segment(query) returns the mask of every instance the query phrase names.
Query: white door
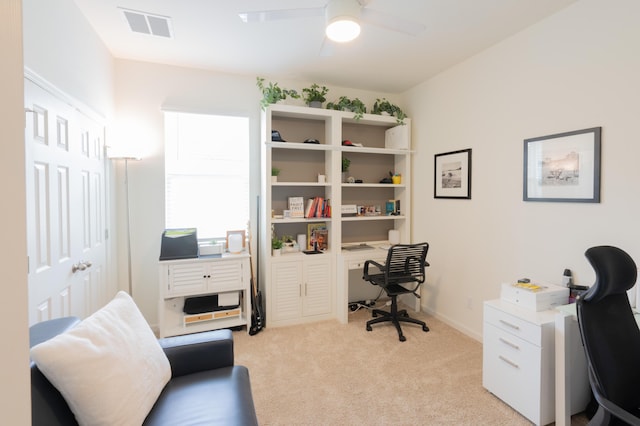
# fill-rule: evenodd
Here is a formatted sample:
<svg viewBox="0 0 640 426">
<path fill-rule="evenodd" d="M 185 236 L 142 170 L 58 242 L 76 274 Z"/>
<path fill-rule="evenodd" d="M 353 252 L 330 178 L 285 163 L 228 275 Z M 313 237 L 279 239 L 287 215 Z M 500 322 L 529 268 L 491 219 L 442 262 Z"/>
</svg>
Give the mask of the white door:
<svg viewBox="0 0 640 426">
<path fill-rule="evenodd" d="M 25 131 L 28 259 L 29 263 L 29 324 L 53 318 L 72 315 L 84 318 L 103 305 L 107 297 L 105 226 L 106 214 L 104 140 L 104 126 L 82 113 L 78 109 L 25 78 L 26 127 Z"/>
</svg>

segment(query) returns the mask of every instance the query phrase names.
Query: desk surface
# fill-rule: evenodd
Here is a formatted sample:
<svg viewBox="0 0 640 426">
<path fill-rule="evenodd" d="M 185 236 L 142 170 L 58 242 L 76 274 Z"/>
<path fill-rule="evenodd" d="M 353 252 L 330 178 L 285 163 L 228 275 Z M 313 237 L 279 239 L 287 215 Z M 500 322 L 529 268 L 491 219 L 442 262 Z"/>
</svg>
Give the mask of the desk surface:
<svg viewBox="0 0 640 426">
<path fill-rule="evenodd" d="M 576 306 L 576 302 L 571 304 L 569 304 L 556 307 L 555 309 L 562 314 L 570 316 L 577 320 Z M 634 317 L 639 327 L 640 327 L 640 313 L 637 308 L 631 308 L 634 313 Z"/>
</svg>

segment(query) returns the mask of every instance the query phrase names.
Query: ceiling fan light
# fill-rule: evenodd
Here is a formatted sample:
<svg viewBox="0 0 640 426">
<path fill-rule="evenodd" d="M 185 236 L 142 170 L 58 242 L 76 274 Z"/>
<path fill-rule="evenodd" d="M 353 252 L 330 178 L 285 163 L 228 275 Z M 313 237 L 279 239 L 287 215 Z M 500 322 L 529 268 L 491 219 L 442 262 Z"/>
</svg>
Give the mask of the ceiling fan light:
<svg viewBox="0 0 640 426">
<path fill-rule="evenodd" d="M 359 36 L 361 28 L 358 22 L 348 17 L 338 17 L 329 22 L 326 28 L 326 34 L 329 39 L 336 42 L 348 42 L 353 40 Z"/>
</svg>

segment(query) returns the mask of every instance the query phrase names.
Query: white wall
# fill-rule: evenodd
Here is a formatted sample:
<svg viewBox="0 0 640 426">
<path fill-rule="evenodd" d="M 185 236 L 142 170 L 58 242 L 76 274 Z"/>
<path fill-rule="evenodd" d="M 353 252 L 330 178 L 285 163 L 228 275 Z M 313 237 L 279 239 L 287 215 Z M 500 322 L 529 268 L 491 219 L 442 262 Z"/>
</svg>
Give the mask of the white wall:
<svg viewBox="0 0 640 426">
<path fill-rule="evenodd" d="M 482 301 L 499 297 L 499 284 L 525 277 L 540 281 L 559 284 L 563 269 L 571 268 L 578 284 L 591 285 L 595 277 L 583 254 L 590 246 L 608 244 L 623 247 L 640 265 L 640 228 L 638 224 L 640 209 L 640 144 L 638 140 L 640 53 L 640 3 L 635 0 L 582 0 L 553 16 L 446 71 L 405 93 L 407 108 L 413 120 L 414 147 L 418 150 L 413 168 L 415 185 L 413 230 L 414 240 L 427 240 L 431 245 L 428 259 L 431 263 L 423 306 L 474 337 L 481 338 Z M 601 203 L 597 204 L 522 202 L 523 139 L 602 125 L 602 150 Z M 435 154 L 472 147 L 472 200 L 433 199 L 433 166 Z"/>
<path fill-rule="evenodd" d="M 24 18 L 24 58 L 25 66 L 34 71 L 61 90 L 88 105 L 106 119 L 110 119 L 113 112 L 113 59 L 75 4 L 73 0 L 23 0 Z"/>
<path fill-rule="evenodd" d="M 116 84 L 117 126 L 127 129 L 133 126 L 131 130 L 117 131 L 124 136 L 116 142 L 126 145 L 138 144 L 137 151 L 142 158 L 141 162 L 129 162 L 129 181 L 131 220 L 132 277 L 134 298 L 148 321 L 153 325 L 157 324 L 157 308 L 159 299 L 158 276 L 158 263 L 161 236 L 164 226 L 164 129 L 162 107 L 182 108 L 187 111 L 210 113 L 235 113 L 249 115 L 251 122 L 250 138 L 251 148 L 251 220 L 255 227 L 256 219 L 256 197 L 259 193 L 260 93 L 256 86 L 256 76 L 232 75 L 193 69 L 124 60 L 116 60 Z M 386 97 L 393 102 L 398 96 L 333 87 L 329 87 L 328 101 L 343 95 L 358 97 L 368 105 L 372 105 L 376 97 Z M 126 276 L 126 236 L 125 213 L 121 210 L 118 216 L 120 277 Z M 311 83 L 266 77 L 266 81 L 278 82 L 281 87 L 300 90 Z M 121 166 L 118 166 L 118 206 L 124 206 L 124 189 Z M 127 134 L 136 134 L 136 138 L 128 139 Z"/>
</svg>

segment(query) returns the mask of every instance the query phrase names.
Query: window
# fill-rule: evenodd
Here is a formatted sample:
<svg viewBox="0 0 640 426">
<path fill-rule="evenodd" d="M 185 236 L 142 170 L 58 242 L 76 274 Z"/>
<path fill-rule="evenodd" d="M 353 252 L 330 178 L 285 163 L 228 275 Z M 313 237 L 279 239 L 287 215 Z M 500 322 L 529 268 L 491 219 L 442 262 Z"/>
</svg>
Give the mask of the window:
<svg viewBox="0 0 640 426">
<path fill-rule="evenodd" d="M 165 112 L 165 228 L 197 227 L 199 238 L 225 237 L 228 230 L 246 230 L 249 216 L 249 118 L 245 117 L 197 114 L 178 112 Z"/>
</svg>

